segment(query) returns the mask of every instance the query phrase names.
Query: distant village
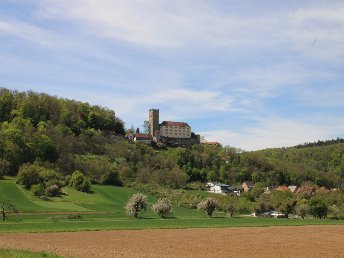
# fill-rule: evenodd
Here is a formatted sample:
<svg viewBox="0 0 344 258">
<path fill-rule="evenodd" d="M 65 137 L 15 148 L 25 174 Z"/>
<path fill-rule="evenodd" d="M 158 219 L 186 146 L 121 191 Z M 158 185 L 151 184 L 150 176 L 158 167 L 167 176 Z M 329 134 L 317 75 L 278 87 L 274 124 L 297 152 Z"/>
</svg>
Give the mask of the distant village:
<svg viewBox="0 0 344 258">
<path fill-rule="evenodd" d="M 299 186 L 292 185 L 288 186 L 269 186 L 264 188 L 264 194 L 270 194 L 274 191 L 286 191 L 298 194 L 303 193 L 309 196 L 314 196 L 317 192 L 328 193 L 332 191 L 336 191 L 338 189 L 334 188 L 330 189 L 325 187 L 322 187 L 318 189 L 311 185 L 307 185 Z M 206 184 L 208 191 L 213 193 L 224 194 L 231 193 L 238 196 L 243 192 L 249 192 L 254 188 L 255 184 L 251 181 L 244 181 L 241 186 L 232 186 L 218 182 L 209 182 Z"/>
</svg>

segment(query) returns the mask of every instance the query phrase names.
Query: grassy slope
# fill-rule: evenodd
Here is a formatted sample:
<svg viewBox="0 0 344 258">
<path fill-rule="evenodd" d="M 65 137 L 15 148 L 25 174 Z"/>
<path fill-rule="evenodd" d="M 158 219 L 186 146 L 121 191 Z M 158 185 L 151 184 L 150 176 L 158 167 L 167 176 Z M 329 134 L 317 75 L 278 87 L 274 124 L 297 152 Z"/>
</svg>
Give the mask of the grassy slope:
<svg viewBox="0 0 344 258">
<path fill-rule="evenodd" d="M 1 249 L 0 250 L 0 257 L 13 258 L 37 258 L 41 257 L 52 258 L 57 258 L 61 256 L 58 256 L 53 254 L 49 254 L 45 252 L 32 252 L 21 250 L 20 250 Z"/>
</svg>

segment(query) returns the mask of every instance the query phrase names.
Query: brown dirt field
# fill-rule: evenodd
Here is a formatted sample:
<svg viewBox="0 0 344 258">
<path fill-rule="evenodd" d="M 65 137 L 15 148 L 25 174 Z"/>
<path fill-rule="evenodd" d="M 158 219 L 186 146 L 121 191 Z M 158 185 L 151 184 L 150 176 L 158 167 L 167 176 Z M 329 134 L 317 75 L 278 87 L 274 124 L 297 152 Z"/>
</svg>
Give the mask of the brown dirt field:
<svg viewBox="0 0 344 258">
<path fill-rule="evenodd" d="M 227 228 L 213 229 L 167 229 L 103 231 L 48 233 L 0 233 L 0 247 L 4 248 L 23 249 L 35 251 L 47 251 L 70 257 L 208 257 L 327 257 L 344 257 L 344 226 L 303 226 L 297 227 L 290 226 L 286 227 Z"/>
</svg>

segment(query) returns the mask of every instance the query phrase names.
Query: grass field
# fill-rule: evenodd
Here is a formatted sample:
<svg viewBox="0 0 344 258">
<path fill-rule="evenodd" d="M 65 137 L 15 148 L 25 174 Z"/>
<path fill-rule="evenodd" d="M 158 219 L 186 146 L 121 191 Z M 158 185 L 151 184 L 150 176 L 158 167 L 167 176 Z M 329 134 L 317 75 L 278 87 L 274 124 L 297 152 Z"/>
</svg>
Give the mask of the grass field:
<svg viewBox="0 0 344 258">
<path fill-rule="evenodd" d="M 8 178 L 5 180 L 0 180 L 0 198 L 4 200 L 10 200 L 21 213 L 8 215 L 10 221 L 0 222 L 0 232 L 41 232 L 64 231 L 98 230 L 127 229 L 168 228 L 193 228 L 259 226 L 290 226 L 313 225 L 323 225 L 344 224 L 344 221 L 307 219 L 285 219 L 251 218 L 247 217 L 227 218 L 223 212 L 215 212 L 212 218 L 208 218 L 205 213 L 192 209 L 178 207 L 174 207 L 174 216 L 166 219 L 161 219 L 149 209 L 141 213 L 138 219 L 131 218 L 126 216 L 123 208 L 128 199 L 135 191 L 128 188 L 110 186 L 92 185 L 93 194 L 82 193 L 68 187 L 63 188 L 64 194 L 60 197 L 53 198 L 49 201 L 44 201 L 32 195 L 31 192 L 16 184 L 14 178 Z M 154 198 L 148 196 L 148 203 L 152 205 Z M 80 217 L 70 216 L 80 214 Z"/>
<path fill-rule="evenodd" d="M 21 250 L 20 250 L 1 249 L 0 250 L 0 257 L 13 258 L 38 258 L 42 257 L 49 258 L 57 258 L 62 257 L 57 255 L 47 253 L 45 252 L 32 252 Z"/>
</svg>

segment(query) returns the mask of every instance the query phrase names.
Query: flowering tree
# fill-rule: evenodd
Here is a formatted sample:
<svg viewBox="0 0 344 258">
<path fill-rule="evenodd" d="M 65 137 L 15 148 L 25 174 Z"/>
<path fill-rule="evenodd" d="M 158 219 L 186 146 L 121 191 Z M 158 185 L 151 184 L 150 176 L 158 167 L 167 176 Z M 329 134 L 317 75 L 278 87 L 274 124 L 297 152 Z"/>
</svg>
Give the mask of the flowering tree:
<svg viewBox="0 0 344 258">
<path fill-rule="evenodd" d="M 134 216 L 136 219 L 138 215 L 141 209 L 146 210 L 147 206 L 147 200 L 146 202 L 147 197 L 146 195 L 140 194 L 134 194 L 129 200 L 125 207 L 125 208 L 127 215 L 132 216 Z"/>
<path fill-rule="evenodd" d="M 167 198 L 164 198 L 160 199 L 155 203 L 152 206 L 152 210 L 160 216 L 164 218 L 166 216 L 172 213 L 172 206 L 170 202 Z"/>
<path fill-rule="evenodd" d="M 214 210 L 219 207 L 217 200 L 213 198 L 207 198 L 203 200 L 197 205 L 198 210 L 202 210 L 206 211 L 209 217 L 211 217 Z"/>
</svg>

